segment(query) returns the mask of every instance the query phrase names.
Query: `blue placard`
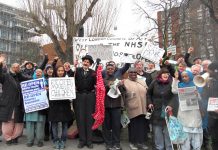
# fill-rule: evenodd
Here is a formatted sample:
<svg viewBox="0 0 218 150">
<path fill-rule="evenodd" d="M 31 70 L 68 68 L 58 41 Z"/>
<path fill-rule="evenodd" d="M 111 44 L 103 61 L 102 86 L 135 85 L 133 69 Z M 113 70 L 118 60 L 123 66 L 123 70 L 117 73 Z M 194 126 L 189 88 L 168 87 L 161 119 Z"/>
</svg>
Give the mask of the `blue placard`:
<svg viewBox="0 0 218 150">
<path fill-rule="evenodd" d="M 21 81 L 21 86 L 23 99 L 24 107 L 26 113 L 32 112 L 45 109 L 49 107 L 49 106 L 46 89 L 45 88 L 44 79 L 42 78 L 38 79 L 30 80 L 22 82 Z"/>
</svg>

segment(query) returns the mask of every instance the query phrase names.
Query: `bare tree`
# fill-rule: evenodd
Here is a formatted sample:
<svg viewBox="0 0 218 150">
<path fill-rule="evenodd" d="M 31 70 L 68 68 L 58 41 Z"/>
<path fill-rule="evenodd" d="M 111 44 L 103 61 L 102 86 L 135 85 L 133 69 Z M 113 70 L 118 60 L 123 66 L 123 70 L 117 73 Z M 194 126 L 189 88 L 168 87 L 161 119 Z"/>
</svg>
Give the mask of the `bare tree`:
<svg viewBox="0 0 218 150">
<path fill-rule="evenodd" d="M 74 36 L 77 36 L 80 27 L 84 25 L 88 18 L 92 16 L 92 11 L 98 0 L 76 1 L 78 0 L 23 0 L 25 9 L 28 11 L 28 17 L 30 17 L 35 25 L 35 31 L 40 34 L 47 34 L 50 38 L 54 45 L 54 48 L 58 56 L 64 61 L 68 61 L 73 62 L 72 40 Z M 66 48 L 62 48 L 60 41 L 63 42 Z"/>
<path fill-rule="evenodd" d="M 180 14 L 180 7 L 188 0 L 183 0 L 182 2 L 178 0 L 162 0 L 156 1 L 148 0 L 144 0 L 143 2 L 144 4 L 139 3 L 139 1 L 135 3 L 136 8 L 135 11 L 142 17 L 146 18 L 146 19 L 154 24 L 154 26 L 141 35 L 145 35 L 155 30 L 157 33 L 158 31 L 159 46 L 164 48 L 166 50 L 169 45 L 173 44 L 173 45 L 178 43 L 179 41 L 179 36 L 183 31 L 179 31 L 179 26 L 181 26 L 181 24 L 179 24 Z M 157 16 L 155 15 L 154 17 L 153 12 L 157 12 L 158 10 Z"/>
<path fill-rule="evenodd" d="M 85 27 L 87 31 L 87 36 L 102 37 L 112 36 L 110 35 L 111 31 L 115 26 L 115 25 L 120 7 L 119 1 L 115 0 L 106 0 L 108 1 L 103 0 L 99 0 L 93 11 L 93 14 L 91 18 L 89 18 L 85 25 Z"/>
<path fill-rule="evenodd" d="M 210 16 L 215 23 L 218 24 L 218 1 L 216 0 L 200 0 L 200 2 L 208 8 L 210 15 Z"/>
</svg>

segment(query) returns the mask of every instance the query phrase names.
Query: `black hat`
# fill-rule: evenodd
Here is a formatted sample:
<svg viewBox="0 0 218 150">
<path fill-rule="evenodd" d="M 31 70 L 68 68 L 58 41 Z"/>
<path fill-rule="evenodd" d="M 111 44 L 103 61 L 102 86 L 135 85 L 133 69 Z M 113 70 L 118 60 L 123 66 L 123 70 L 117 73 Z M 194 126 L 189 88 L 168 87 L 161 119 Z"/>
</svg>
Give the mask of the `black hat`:
<svg viewBox="0 0 218 150">
<path fill-rule="evenodd" d="M 197 59 L 202 59 L 200 57 L 195 57 L 193 60 L 194 63 Z"/>
<path fill-rule="evenodd" d="M 208 69 L 214 72 L 218 73 L 218 62 L 216 61 L 217 62 L 212 62 L 208 67 Z"/>
<path fill-rule="evenodd" d="M 91 65 L 94 63 L 92 56 L 88 55 L 84 55 L 86 56 L 82 57 L 82 61 L 85 61 L 83 60 L 88 59 L 89 60 Z"/>
</svg>

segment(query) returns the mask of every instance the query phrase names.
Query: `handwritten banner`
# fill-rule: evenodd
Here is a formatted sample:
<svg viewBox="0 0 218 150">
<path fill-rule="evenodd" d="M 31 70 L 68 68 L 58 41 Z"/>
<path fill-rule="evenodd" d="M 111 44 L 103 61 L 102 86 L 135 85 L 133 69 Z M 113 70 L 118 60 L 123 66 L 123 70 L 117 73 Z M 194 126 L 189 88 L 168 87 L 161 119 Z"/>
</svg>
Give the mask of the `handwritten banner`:
<svg viewBox="0 0 218 150">
<path fill-rule="evenodd" d="M 88 49 L 90 48 L 89 45 L 111 45 L 113 48 L 112 59 L 117 63 L 133 63 L 137 60 L 141 60 L 145 59 L 141 54 L 144 49 L 149 42 L 147 38 L 146 37 L 132 38 L 128 38 L 110 37 L 74 37 L 73 40 L 74 58 L 81 58 L 85 55 L 88 54 L 92 54 L 93 49 Z"/>
<path fill-rule="evenodd" d="M 62 78 L 49 78 L 49 99 L 52 100 L 64 100 L 68 99 L 71 100 L 76 98 L 75 87 L 75 81 L 73 77 L 64 77 Z"/>
<path fill-rule="evenodd" d="M 161 58 L 162 58 L 164 53 L 165 53 L 165 51 L 157 46 L 154 46 L 150 41 L 145 47 L 141 54 L 142 56 L 143 57 L 153 62 L 158 63 Z"/>
<path fill-rule="evenodd" d="M 24 108 L 26 113 L 32 112 L 45 109 L 49 107 L 48 99 L 47 97 L 47 93 L 45 89 L 44 80 L 45 79 L 41 78 L 39 79 L 30 80 L 22 82 L 21 81 L 22 96 L 23 94 Z"/>
</svg>

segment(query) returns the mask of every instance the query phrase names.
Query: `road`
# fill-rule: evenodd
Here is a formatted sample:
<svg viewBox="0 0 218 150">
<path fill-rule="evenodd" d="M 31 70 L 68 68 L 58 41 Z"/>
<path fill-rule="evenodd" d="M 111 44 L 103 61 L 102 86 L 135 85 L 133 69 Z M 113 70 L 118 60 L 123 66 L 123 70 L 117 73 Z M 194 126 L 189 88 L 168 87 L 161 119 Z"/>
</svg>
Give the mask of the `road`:
<svg viewBox="0 0 218 150">
<path fill-rule="evenodd" d="M 0 142 L 0 150 L 55 150 L 52 147 L 53 145 L 51 141 L 45 142 L 43 147 L 37 147 L 37 145 L 35 145 L 32 147 L 31 148 L 26 146 L 26 139 L 25 130 L 23 136 L 19 138 L 19 144 L 17 145 L 12 145 L 10 146 L 6 145 L 4 141 Z M 122 131 L 121 138 L 121 145 L 123 149 L 124 150 L 129 150 L 128 136 L 127 129 L 125 129 Z M 80 150 L 77 148 L 78 140 L 78 139 L 68 139 L 67 141 L 65 150 Z M 105 150 L 105 145 L 103 144 L 94 144 L 94 150 Z M 89 150 L 89 149 L 85 147 L 81 150 Z M 150 147 L 149 149 L 151 149 Z"/>
</svg>

